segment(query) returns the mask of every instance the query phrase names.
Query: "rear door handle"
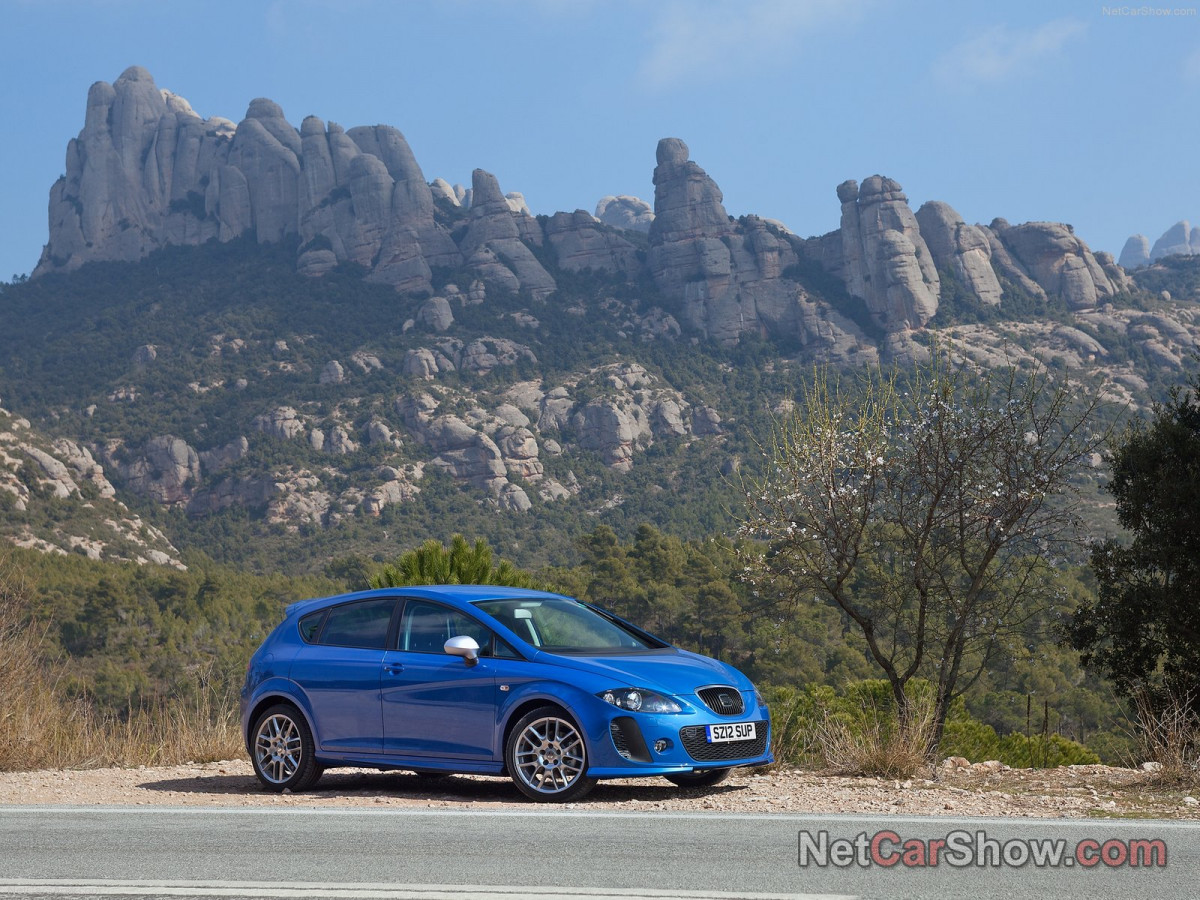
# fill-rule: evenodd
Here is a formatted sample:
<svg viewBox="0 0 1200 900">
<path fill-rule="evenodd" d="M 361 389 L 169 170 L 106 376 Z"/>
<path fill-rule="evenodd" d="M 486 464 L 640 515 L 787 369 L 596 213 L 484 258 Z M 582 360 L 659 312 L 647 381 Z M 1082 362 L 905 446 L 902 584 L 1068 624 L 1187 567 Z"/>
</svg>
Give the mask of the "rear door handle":
<svg viewBox="0 0 1200 900">
<path fill-rule="evenodd" d="M 404 668 L 403 664 L 397 663 L 388 663 L 384 665 L 384 671 L 389 674 L 398 674 L 403 672 Z"/>
</svg>

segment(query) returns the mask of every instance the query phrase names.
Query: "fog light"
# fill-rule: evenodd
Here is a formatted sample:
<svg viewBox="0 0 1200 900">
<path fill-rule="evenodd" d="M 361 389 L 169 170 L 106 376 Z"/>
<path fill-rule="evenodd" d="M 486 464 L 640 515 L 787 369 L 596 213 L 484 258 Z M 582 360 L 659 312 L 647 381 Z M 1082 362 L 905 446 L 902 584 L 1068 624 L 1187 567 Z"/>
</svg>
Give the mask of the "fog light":
<svg viewBox="0 0 1200 900">
<path fill-rule="evenodd" d="M 663 754 L 670 746 L 670 741 L 666 739 L 657 739 L 654 744 L 654 749 L 656 753 Z"/>
</svg>

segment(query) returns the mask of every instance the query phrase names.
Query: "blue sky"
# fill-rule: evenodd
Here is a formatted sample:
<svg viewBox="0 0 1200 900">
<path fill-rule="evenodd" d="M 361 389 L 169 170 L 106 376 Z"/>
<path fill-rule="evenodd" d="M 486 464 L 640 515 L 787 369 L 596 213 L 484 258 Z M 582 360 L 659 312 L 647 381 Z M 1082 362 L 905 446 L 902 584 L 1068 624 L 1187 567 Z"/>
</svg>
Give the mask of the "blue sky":
<svg viewBox="0 0 1200 900">
<path fill-rule="evenodd" d="M 427 177 L 467 183 L 475 166 L 496 173 L 504 191 L 522 191 L 536 214 L 593 207 L 604 194 L 632 193 L 650 200 L 656 141 L 679 136 L 723 190 L 728 211 L 778 218 L 802 236 L 838 227 L 837 183 L 881 172 L 902 182 L 914 208 L 927 199 L 945 200 L 970 221 L 1067 221 L 1095 248 L 1118 252 L 1128 234 L 1141 231 L 1154 238 L 1180 218 L 1200 219 L 1200 16 L 1193 0 L 1167 0 L 1182 6 L 1107 7 L 1100 3 L 998 3 L 849 0 L 170 0 L 0 0 L 0 114 L 8 125 L 0 142 L 0 279 L 31 271 L 46 239 L 47 190 L 62 171 L 66 142 L 82 128 L 87 89 L 94 80 L 114 81 L 129 64 L 147 67 L 159 85 L 187 98 L 199 114 L 241 119 L 250 100 L 263 95 L 279 102 L 294 125 L 310 114 L 349 126 L 386 122 L 404 131 Z"/>
</svg>

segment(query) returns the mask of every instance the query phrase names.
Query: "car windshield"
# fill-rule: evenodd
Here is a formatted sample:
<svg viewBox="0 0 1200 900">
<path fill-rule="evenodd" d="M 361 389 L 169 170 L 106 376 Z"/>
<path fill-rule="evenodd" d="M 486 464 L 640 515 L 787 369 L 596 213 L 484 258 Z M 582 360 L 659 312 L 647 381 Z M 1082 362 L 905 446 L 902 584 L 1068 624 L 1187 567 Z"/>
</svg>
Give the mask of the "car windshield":
<svg viewBox="0 0 1200 900">
<path fill-rule="evenodd" d="M 532 645 L 548 651 L 561 653 L 658 649 L 665 645 L 648 642 L 636 634 L 602 616 L 582 603 L 565 599 L 506 599 L 477 601 L 475 605 Z"/>
</svg>

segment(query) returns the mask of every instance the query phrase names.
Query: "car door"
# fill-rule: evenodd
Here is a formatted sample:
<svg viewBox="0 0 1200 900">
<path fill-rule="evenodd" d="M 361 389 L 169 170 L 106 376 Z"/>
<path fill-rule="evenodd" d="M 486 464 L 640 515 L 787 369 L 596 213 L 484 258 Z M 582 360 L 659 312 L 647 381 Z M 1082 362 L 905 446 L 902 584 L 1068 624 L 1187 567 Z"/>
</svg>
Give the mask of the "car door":
<svg viewBox="0 0 1200 900">
<path fill-rule="evenodd" d="M 390 625 L 398 601 L 393 597 L 366 599 L 331 607 L 311 642 L 300 650 L 291 666 L 291 677 L 307 695 L 312 709 L 317 742 L 321 749 L 330 752 L 356 752 L 381 753 L 383 740 L 380 689 L 381 674 Z"/>
<path fill-rule="evenodd" d="M 488 760 L 494 757 L 498 694 L 497 679 L 505 659 L 490 655 L 494 635 L 485 625 L 449 606 L 423 599 L 405 600 L 393 648 L 384 655 L 381 693 L 384 729 L 384 753 L 404 756 Z M 443 651 L 446 639 L 459 635 L 470 635 L 484 651 L 474 665 Z M 503 652 L 515 657 L 515 651 L 506 648 Z"/>
</svg>

